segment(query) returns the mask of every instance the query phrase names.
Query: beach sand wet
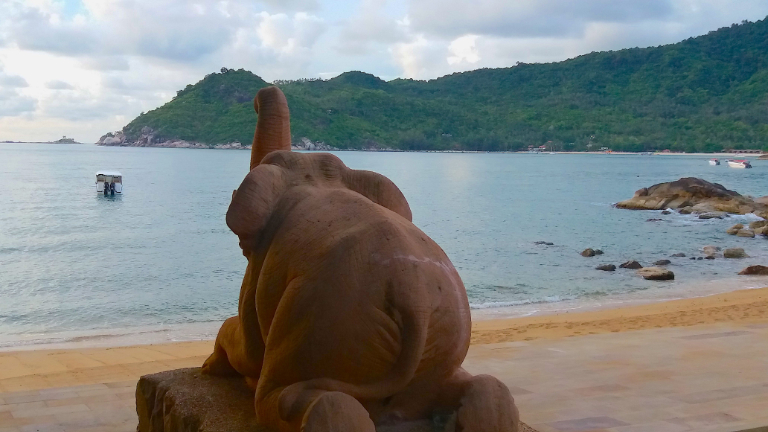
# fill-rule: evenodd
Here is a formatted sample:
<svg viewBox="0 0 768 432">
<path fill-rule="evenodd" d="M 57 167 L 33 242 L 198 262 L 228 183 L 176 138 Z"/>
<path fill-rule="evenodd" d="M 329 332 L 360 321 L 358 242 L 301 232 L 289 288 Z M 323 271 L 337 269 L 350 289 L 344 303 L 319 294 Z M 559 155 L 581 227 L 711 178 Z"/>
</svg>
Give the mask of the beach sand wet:
<svg viewBox="0 0 768 432">
<path fill-rule="evenodd" d="M 622 308 L 498 320 L 476 321 L 473 325 L 472 345 L 464 366 L 473 373 L 491 373 L 508 384 L 520 407 L 522 419 L 540 431 L 568 431 L 605 430 L 618 432 L 648 430 L 724 430 L 768 425 L 768 327 L 768 287 L 703 297 Z M 6 352 L 0 354 L 0 431 L 11 432 L 26 430 L 70 430 L 135 430 L 133 389 L 139 376 L 171 369 L 200 366 L 212 349 L 212 340 L 151 345 Z"/>
</svg>

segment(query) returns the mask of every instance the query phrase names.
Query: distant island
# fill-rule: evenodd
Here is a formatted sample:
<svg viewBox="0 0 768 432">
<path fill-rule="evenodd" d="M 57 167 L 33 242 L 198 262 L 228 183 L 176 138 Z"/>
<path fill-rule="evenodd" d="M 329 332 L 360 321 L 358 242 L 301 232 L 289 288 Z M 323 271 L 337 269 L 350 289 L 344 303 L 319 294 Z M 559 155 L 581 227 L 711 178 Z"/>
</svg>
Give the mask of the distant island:
<svg viewBox="0 0 768 432">
<path fill-rule="evenodd" d="M 406 79 L 384 80 L 364 72 L 347 72 L 328 80 L 313 79 L 273 82 L 285 92 L 291 111 L 293 141 L 296 148 L 397 150 L 514 151 L 541 148 L 551 151 L 596 151 L 602 149 L 630 152 L 719 152 L 725 150 L 768 150 L 768 18 L 757 22 L 743 22 L 671 45 L 592 53 L 558 63 L 538 64 L 519 63 L 513 67 L 457 73 L 428 81 Z M 101 145 L 206 148 L 246 148 L 252 140 L 255 119 L 251 100 L 260 88 L 271 85 L 249 71 L 222 68 L 220 73 L 210 74 L 194 85 L 188 85 L 169 102 L 134 119 L 120 131 L 104 135 L 97 143 Z"/>
<path fill-rule="evenodd" d="M 78 142 L 74 140 L 76 139 L 65 137 L 67 136 L 63 136 L 61 139 L 54 141 L 50 142 L 56 144 L 81 144 Z"/>
<path fill-rule="evenodd" d="M 43 142 L 37 141 L 14 141 L 10 140 L 0 141 L 0 143 L 22 143 L 45 144 L 82 144 L 78 142 L 73 138 L 69 138 L 66 136 L 62 136 L 62 138 L 55 141 L 47 141 Z"/>
</svg>

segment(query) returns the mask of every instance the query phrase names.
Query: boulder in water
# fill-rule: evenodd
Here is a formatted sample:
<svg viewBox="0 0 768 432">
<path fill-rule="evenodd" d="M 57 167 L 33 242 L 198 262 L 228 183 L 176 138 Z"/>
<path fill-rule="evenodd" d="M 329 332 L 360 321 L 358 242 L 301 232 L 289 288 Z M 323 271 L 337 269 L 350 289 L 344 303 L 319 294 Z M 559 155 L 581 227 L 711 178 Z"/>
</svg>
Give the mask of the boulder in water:
<svg viewBox="0 0 768 432">
<path fill-rule="evenodd" d="M 588 248 L 581 252 L 581 255 L 584 257 L 594 257 L 596 254 L 595 250 L 591 248 Z"/>
<path fill-rule="evenodd" d="M 768 267 L 761 265 L 754 265 L 746 268 L 739 272 L 739 275 L 753 275 L 768 276 Z"/>
<path fill-rule="evenodd" d="M 768 211 L 768 204 L 757 202 L 734 191 L 729 190 L 719 184 L 706 181 L 698 178 L 689 177 L 670 182 L 657 184 L 650 187 L 638 190 L 631 199 L 617 203 L 616 207 L 625 209 L 646 210 L 683 209 L 690 207 L 691 212 L 705 213 L 710 212 L 722 212 L 740 214 Z"/>
<path fill-rule="evenodd" d="M 619 266 L 620 268 L 631 269 L 642 269 L 643 267 L 639 262 L 632 260 L 631 260 L 624 263 Z"/>
<path fill-rule="evenodd" d="M 676 253 L 670 256 L 673 257 L 677 257 L 675 258 L 682 257 L 686 257 L 686 254 L 684 253 Z"/>
<path fill-rule="evenodd" d="M 674 273 L 671 271 L 663 268 L 657 267 L 648 267 L 637 270 L 637 274 L 648 280 L 662 281 L 667 280 L 674 280 Z"/>
<path fill-rule="evenodd" d="M 756 229 L 764 227 L 768 225 L 768 221 L 764 220 L 759 220 L 761 221 L 754 221 L 749 223 L 749 229 L 755 230 Z"/>
<path fill-rule="evenodd" d="M 659 260 L 654 263 L 654 266 L 663 266 L 671 264 L 671 261 L 666 259 L 661 259 L 663 260 Z"/>
<path fill-rule="evenodd" d="M 663 215 L 668 215 L 672 213 L 672 212 L 668 210 L 664 210 L 660 213 Z"/>
<path fill-rule="evenodd" d="M 552 246 L 555 244 L 551 242 L 541 241 L 537 241 L 533 243 L 536 245 L 541 245 Z"/>
<path fill-rule="evenodd" d="M 726 231 L 727 234 L 732 235 L 736 235 L 740 230 L 744 228 L 744 225 L 742 224 L 738 224 L 734 225 Z"/>
<path fill-rule="evenodd" d="M 724 219 L 727 215 L 727 213 L 723 212 L 707 212 L 699 215 L 698 218 L 706 220 L 707 219 Z"/>
<path fill-rule="evenodd" d="M 716 246 L 711 245 L 707 245 L 702 248 L 702 252 L 706 255 L 714 255 L 721 250 L 721 248 Z"/>
<path fill-rule="evenodd" d="M 609 271 L 611 272 L 616 270 L 616 266 L 612 264 L 603 264 L 605 265 L 600 265 L 596 267 L 596 270 Z"/>
<path fill-rule="evenodd" d="M 748 256 L 745 252 L 743 248 L 729 248 L 724 250 L 723 255 L 726 258 L 731 258 L 735 259 L 742 258 L 747 258 Z"/>
<path fill-rule="evenodd" d="M 736 235 L 739 237 L 751 238 L 755 238 L 755 234 L 752 230 L 746 229 L 742 229 L 738 231 Z"/>
</svg>

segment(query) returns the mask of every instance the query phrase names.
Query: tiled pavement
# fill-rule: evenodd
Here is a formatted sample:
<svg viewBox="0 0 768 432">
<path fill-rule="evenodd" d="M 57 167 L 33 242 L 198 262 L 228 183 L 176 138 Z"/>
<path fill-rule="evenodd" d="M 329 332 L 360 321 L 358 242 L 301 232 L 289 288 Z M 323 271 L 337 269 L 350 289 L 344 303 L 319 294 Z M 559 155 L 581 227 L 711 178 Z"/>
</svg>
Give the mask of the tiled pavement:
<svg viewBox="0 0 768 432">
<path fill-rule="evenodd" d="M 516 399 L 523 419 L 541 432 L 732 432 L 768 426 L 768 325 L 738 326 L 720 325 L 650 330 L 623 333 L 582 336 L 553 341 L 540 340 L 473 346 L 464 366 L 473 373 L 491 373 L 506 382 Z M 134 431 L 136 424 L 134 404 L 135 379 L 124 381 L 16 392 L 0 393 L 0 432 Z"/>
</svg>

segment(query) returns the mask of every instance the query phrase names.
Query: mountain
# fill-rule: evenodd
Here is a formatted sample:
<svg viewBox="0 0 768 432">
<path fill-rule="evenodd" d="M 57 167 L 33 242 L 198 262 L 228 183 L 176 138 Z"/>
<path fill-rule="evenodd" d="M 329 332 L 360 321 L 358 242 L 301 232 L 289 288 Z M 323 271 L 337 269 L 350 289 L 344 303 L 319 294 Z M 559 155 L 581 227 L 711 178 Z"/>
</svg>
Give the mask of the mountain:
<svg viewBox="0 0 768 432">
<path fill-rule="evenodd" d="M 347 72 L 328 80 L 277 81 L 291 106 L 293 142 L 311 140 L 339 148 L 392 148 L 408 150 L 456 149 L 475 150 L 516 150 L 546 144 L 560 150 L 582 150 L 609 147 L 614 150 L 641 151 L 668 149 L 675 151 L 719 151 L 723 149 L 768 149 L 768 18 L 757 22 L 743 22 L 671 45 L 593 53 L 553 64 L 518 64 L 513 67 L 457 73 L 428 81 L 405 79 L 386 81 L 364 72 Z M 182 140 L 208 144 L 239 142 L 249 145 L 255 124 L 252 97 L 268 83 L 249 71 L 223 69 L 178 92 L 172 101 L 133 120 L 122 130 L 122 145 L 151 137 L 147 145 L 165 141 Z"/>
</svg>

